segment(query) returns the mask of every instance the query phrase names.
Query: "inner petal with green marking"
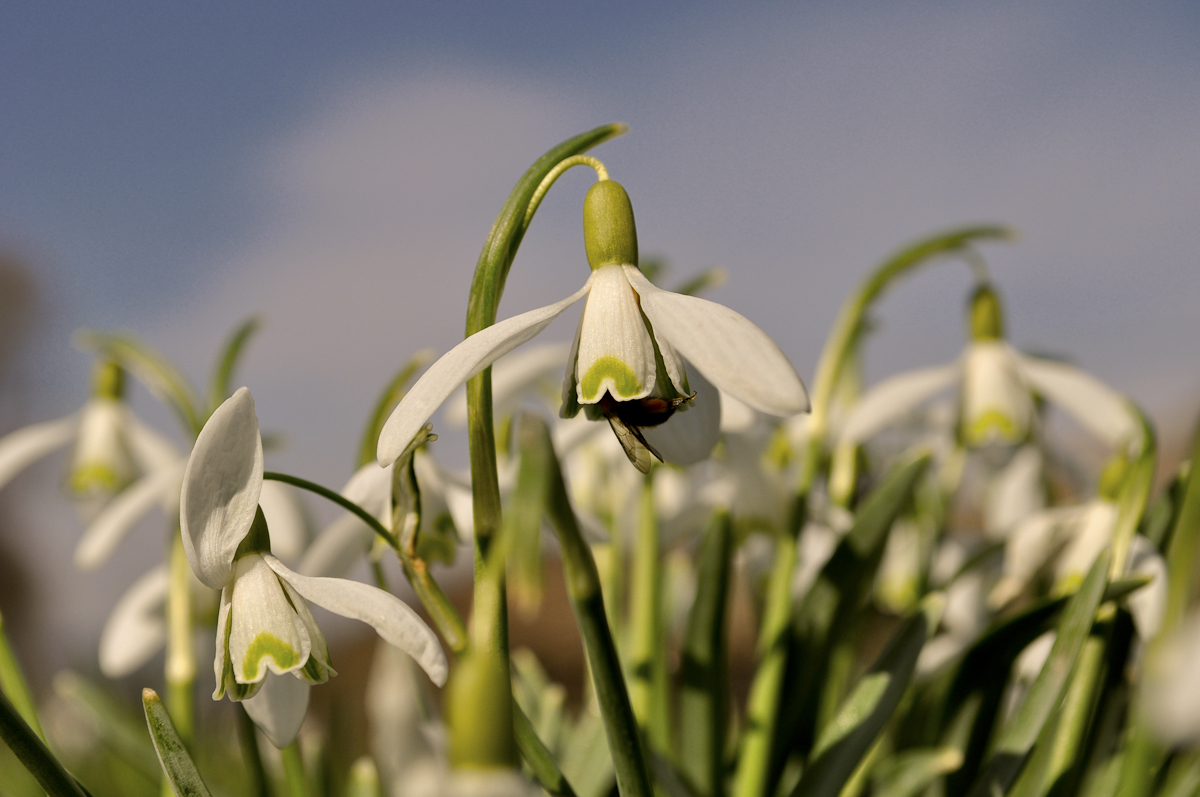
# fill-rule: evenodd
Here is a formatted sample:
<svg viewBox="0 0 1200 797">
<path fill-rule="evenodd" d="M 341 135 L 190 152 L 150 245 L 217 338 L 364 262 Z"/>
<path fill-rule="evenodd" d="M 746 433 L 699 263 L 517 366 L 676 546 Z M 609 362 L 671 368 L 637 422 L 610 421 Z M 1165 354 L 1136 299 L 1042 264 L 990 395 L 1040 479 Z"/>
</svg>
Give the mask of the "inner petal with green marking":
<svg viewBox="0 0 1200 797">
<path fill-rule="evenodd" d="M 263 631 L 256 636 L 248 648 L 242 664 L 242 675 L 244 681 L 253 681 L 259 678 L 259 666 L 261 659 L 268 656 L 273 659 L 280 670 L 288 670 L 298 665 L 300 661 L 300 654 L 288 643 L 267 632 Z"/>
<path fill-rule="evenodd" d="M 630 367 L 615 357 L 605 356 L 595 361 L 581 380 L 579 389 L 582 402 L 597 402 L 606 388 L 616 398 L 635 395 L 642 391 L 642 383 Z"/>
</svg>

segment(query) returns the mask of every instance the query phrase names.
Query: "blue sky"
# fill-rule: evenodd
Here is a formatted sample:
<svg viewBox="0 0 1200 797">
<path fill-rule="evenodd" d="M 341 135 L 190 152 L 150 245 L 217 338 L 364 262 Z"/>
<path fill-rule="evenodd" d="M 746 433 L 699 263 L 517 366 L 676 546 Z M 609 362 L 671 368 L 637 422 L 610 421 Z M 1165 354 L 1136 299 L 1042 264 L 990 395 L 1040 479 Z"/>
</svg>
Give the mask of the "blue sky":
<svg viewBox="0 0 1200 797">
<path fill-rule="evenodd" d="M 872 265 L 907 240 L 964 223 L 1000 221 L 1020 229 L 1021 240 L 983 249 L 1008 305 L 1011 337 L 1018 345 L 1064 354 L 1146 405 L 1170 432 L 1185 432 L 1196 410 L 1200 357 L 1195 342 L 1200 242 L 1200 7 L 1193 3 L 777 3 L 737 7 L 724 3 L 356 3 L 63 4 L 12 2 L 0 7 L 0 243 L 24 253 L 37 279 L 44 317 L 20 367 L 29 414 L 13 424 L 66 414 L 83 401 L 88 358 L 70 348 L 69 333 L 80 326 L 134 329 L 200 381 L 222 336 L 247 313 L 261 313 L 268 322 L 242 370 L 266 427 L 285 430 L 289 443 L 276 464 L 336 486 L 346 479 L 363 414 L 395 368 L 419 348 L 446 350 L 461 336 L 467 286 L 483 238 L 509 187 L 533 159 L 561 139 L 607 121 L 629 122 L 630 134 L 595 151 L 634 200 L 643 253 L 666 256 L 678 278 L 713 264 L 727 268 L 731 281 L 711 295 L 762 324 L 778 340 L 807 381 L 841 299 Z M 960 349 L 967 270 L 953 264 L 934 266 L 895 291 L 880 308 L 881 334 L 869 348 L 869 376 L 950 360 Z M 566 296 L 586 278 L 579 224 L 580 203 L 590 177 L 572 172 L 553 189 L 522 247 L 501 311 L 504 316 Z M 159 554 L 155 545 L 115 567 L 133 575 Z M 115 594 L 119 586 L 88 576 L 79 587 Z M 52 465 L 24 483 L 54 483 Z M 167 424 L 142 395 L 138 408 Z"/>
</svg>

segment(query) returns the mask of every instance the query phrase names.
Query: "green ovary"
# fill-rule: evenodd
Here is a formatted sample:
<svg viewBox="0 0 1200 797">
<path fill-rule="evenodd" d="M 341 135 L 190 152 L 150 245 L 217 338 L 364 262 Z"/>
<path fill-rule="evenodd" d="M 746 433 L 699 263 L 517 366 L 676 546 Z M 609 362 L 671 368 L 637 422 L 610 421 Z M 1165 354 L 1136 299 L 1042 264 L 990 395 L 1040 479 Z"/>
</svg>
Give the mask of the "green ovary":
<svg viewBox="0 0 1200 797">
<path fill-rule="evenodd" d="M 259 664 L 263 657 L 270 656 L 281 669 L 287 670 L 296 666 L 299 662 L 299 653 L 287 643 L 275 636 L 266 632 L 260 632 L 249 646 L 243 664 L 243 679 L 248 682 L 252 682 L 258 678 Z"/>
<path fill-rule="evenodd" d="M 632 398 L 642 391 L 642 384 L 633 371 L 625 363 L 613 356 L 605 356 L 596 360 L 581 380 L 580 385 L 583 401 L 594 402 L 599 400 L 601 386 L 605 379 L 611 379 L 614 386 L 614 398 L 623 399 Z"/>
</svg>

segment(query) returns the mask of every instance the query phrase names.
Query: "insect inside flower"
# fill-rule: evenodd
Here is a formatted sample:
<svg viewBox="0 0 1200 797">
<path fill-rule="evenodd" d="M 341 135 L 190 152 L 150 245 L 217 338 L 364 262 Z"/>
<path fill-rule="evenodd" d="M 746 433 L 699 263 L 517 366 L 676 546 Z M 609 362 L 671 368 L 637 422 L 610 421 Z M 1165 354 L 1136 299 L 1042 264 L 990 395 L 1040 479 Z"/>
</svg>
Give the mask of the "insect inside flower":
<svg viewBox="0 0 1200 797">
<path fill-rule="evenodd" d="M 667 421 L 679 407 L 695 398 L 694 392 L 689 396 L 670 399 L 652 396 L 626 401 L 616 401 L 607 390 L 598 402 L 601 412 L 608 422 L 630 461 L 641 473 L 648 473 L 651 462 L 649 454 L 664 462 L 663 456 L 646 439 L 642 433 L 641 428 L 657 426 Z"/>
</svg>

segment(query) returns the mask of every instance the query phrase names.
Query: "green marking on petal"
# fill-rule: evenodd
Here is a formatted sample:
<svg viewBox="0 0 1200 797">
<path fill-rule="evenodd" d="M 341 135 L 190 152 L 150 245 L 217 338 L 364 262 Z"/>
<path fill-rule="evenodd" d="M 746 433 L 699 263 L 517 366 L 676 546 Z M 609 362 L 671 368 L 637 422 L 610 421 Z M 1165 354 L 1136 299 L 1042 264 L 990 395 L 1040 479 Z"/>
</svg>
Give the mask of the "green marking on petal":
<svg viewBox="0 0 1200 797">
<path fill-rule="evenodd" d="M 642 391 L 642 384 L 632 369 L 622 361 L 612 356 L 604 356 L 595 361 L 579 383 L 583 401 L 594 402 L 599 401 L 601 384 L 607 379 L 612 379 L 614 398 L 619 400 L 632 398 Z"/>
<path fill-rule="evenodd" d="M 78 466 L 72 470 L 69 481 L 69 489 L 76 494 L 86 494 L 94 492 L 104 492 L 115 493 L 129 485 L 129 480 L 118 475 L 114 469 L 102 463 L 91 463 Z"/>
<path fill-rule="evenodd" d="M 244 680 L 253 682 L 258 676 L 260 659 L 269 655 L 281 669 L 287 670 L 297 665 L 299 661 L 299 655 L 297 651 L 284 641 L 267 632 L 263 631 L 258 634 L 248 648 L 242 667 Z"/>
<path fill-rule="evenodd" d="M 994 429 L 999 437 L 1006 441 L 1015 442 L 1021 437 L 1021 433 L 1013 419 L 998 409 L 990 409 L 979 415 L 967 429 L 967 437 L 969 442 L 974 444 L 985 441 L 990 437 L 989 433 Z"/>
</svg>

